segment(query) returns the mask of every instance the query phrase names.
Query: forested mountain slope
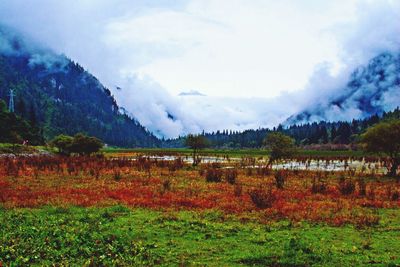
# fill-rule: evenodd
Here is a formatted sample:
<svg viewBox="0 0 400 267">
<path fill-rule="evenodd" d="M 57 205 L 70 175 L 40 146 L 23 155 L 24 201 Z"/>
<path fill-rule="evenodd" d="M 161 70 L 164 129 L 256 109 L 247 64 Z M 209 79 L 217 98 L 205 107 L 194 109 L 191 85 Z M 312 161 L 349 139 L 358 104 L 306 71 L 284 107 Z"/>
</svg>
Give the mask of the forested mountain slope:
<svg viewBox="0 0 400 267">
<path fill-rule="evenodd" d="M 61 133 L 72 135 L 79 132 L 83 132 L 101 138 L 106 144 L 128 147 L 142 146 L 150 147 L 159 145 L 159 140 L 142 126 L 134 119 L 123 113 L 109 90 L 102 85 L 97 79 L 78 64 L 63 55 L 58 55 L 51 51 L 23 38 L 18 34 L 5 27 L 0 27 L 0 98 L 8 102 L 9 89 L 13 89 L 16 95 L 15 100 L 15 112 L 35 125 L 42 128 L 44 137 L 48 140 Z"/>
</svg>

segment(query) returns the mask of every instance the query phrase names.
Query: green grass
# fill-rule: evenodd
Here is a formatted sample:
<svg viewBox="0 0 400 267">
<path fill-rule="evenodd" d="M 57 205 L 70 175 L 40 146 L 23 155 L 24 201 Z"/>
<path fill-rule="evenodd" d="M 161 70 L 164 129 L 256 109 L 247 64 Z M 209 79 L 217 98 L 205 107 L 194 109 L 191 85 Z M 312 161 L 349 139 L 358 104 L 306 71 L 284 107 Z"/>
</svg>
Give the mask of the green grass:
<svg viewBox="0 0 400 267">
<path fill-rule="evenodd" d="M 0 154 L 29 154 L 34 153 L 38 151 L 36 148 L 37 147 L 29 146 L 24 146 L 20 144 L 14 144 L 4 143 L 0 143 Z"/>
<path fill-rule="evenodd" d="M 192 155 L 192 150 L 187 148 L 121 148 L 109 147 L 101 150 L 104 154 L 121 153 L 136 153 L 152 155 L 160 154 L 175 155 L 181 155 L 188 156 Z M 200 154 L 207 156 L 219 156 L 240 157 L 269 157 L 269 151 L 261 149 L 205 149 L 200 151 Z M 9 153 L 17 154 L 26 153 L 34 153 L 40 151 L 47 151 L 52 153 L 56 152 L 54 148 L 43 146 L 23 146 L 19 144 L 12 144 L 0 143 L 0 154 Z M 300 150 L 297 155 L 316 157 L 332 157 L 339 156 L 358 157 L 367 155 L 363 152 L 359 151 L 344 150 L 340 151 L 328 151 L 306 150 Z"/>
<path fill-rule="evenodd" d="M 157 154 L 178 155 L 192 155 L 192 150 L 187 148 L 165 148 L 161 149 L 157 148 L 137 148 L 133 149 L 115 148 L 106 148 L 101 151 L 107 154 L 108 153 L 136 153 L 153 155 Z M 268 150 L 258 149 L 205 149 L 200 151 L 200 154 L 204 155 L 213 156 L 223 156 L 227 155 L 231 157 L 266 157 L 270 154 Z M 367 155 L 362 151 L 342 150 L 335 151 L 327 150 L 299 150 L 297 154 L 302 156 L 323 157 L 335 157 L 339 156 L 358 157 Z"/>
<path fill-rule="evenodd" d="M 108 153 L 132 153 L 155 154 L 185 154 L 189 155 L 193 153 L 192 149 L 186 148 L 134 148 L 130 149 L 122 148 L 106 148 L 101 151 Z M 236 149 L 238 150 L 230 149 L 203 149 L 200 154 L 209 155 L 257 155 L 255 156 L 262 155 L 268 155 L 269 153 L 268 151 L 259 149 Z"/>
<path fill-rule="evenodd" d="M 0 259 L 4 264 L 13 266 L 30 265 L 44 266 L 54 264 L 79 266 L 92 264 L 96 266 L 102 265 L 143 266 L 155 265 L 176 266 L 205 266 L 239 266 L 243 265 L 258 266 L 361 266 L 369 265 L 378 266 L 398 266 L 400 262 L 399 252 L 400 248 L 400 210 L 380 210 L 381 220 L 380 225 L 373 228 L 357 229 L 350 225 L 342 227 L 332 227 L 321 224 L 314 225 L 303 223 L 294 225 L 286 221 L 270 224 L 263 224 L 226 215 L 213 211 L 198 213 L 185 211 L 177 212 L 162 212 L 139 209 L 132 210 L 119 206 L 107 208 L 56 208 L 0 210 Z"/>
</svg>

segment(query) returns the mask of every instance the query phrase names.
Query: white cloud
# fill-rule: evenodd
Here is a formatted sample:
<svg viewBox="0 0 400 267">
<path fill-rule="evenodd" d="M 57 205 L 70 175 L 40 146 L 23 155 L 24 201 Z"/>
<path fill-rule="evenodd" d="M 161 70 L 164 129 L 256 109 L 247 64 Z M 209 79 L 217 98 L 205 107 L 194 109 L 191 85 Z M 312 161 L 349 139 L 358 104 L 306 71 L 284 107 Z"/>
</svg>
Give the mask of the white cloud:
<svg viewBox="0 0 400 267">
<path fill-rule="evenodd" d="M 0 5 L 0 22 L 15 27 L 78 62 L 94 74 L 115 93 L 118 101 L 149 129 L 169 137 L 195 131 L 225 129 L 242 129 L 276 125 L 290 115 L 317 101 L 326 101 L 326 97 L 343 85 L 350 70 L 378 52 L 398 46 L 400 36 L 398 29 L 399 1 L 371 0 L 304 1 L 286 0 L 279 1 L 265 0 L 191 0 L 169 1 L 121 0 L 115 1 L 99 0 L 67 1 L 47 0 L 1 0 Z M 179 92 L 197 90 L 208 96 L 178 96 Z M 113 90 L 116 85 L 123 87 L 121 91 Z"/>
<path fill-rule="evenodd" d="M 240 130 L 263 127 L 272 127 L 283 121 L 291 114 L 298 111 L 298 106 L 292 97 L 287 95 L 272 99 L 258 98 L 221 97 L 196 95 L 172 96 L 163 88 L 152 80 L 147 77 L 130 76 L 126 78 L 121 86 L 122 90 L 116 91 L 116 95 L 122 105 L 135 116 L 138 120 L 160 136 L 174 137 L 187 133 L 200 132 L 204 129 L 208 131 L 213 131 L 225 129 L 236 130 Z M 283 102 L 288 103 L 290 98 L 292 102 L 291 106 L 282 105 Z"/>
<path fill-rule="evenodd" d="M 153 10 L 136 17 L 128 17 L 109 24 L 105 36 L 107 44 L 114 48 L 145 47 L 141 52 L 149 56 L 152 60 L 130 70 L 151 77 L 173 94 L 177 94 L 184 88 L 199 88 L 208 95 L 221 96 L 256 97 L 274 97 L 285 91 L 292 91 L 300 89 L 305 85 L 316 64 L 326 60 L 335 61 L 336 46 L 329 35 L 321 31 L 342 18 L 336 17 L 330 22 L 320 15 L 316 15 L 304 8 L 300 10 L 291 8 L 290 3 L 278 4 L 272 1 L 199 1 L 193 0 L 182 10 L 177 11 L 165 10 Z"/>
</svg>

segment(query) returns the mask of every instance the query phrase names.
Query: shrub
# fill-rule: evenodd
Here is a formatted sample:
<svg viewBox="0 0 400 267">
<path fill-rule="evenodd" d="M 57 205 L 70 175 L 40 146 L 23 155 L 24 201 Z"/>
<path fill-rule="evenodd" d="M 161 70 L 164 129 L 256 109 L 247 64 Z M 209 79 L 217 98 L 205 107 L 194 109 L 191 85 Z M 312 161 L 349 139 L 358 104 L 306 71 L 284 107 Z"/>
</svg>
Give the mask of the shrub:
<svg viewBox="0 0 400 267">
<path fill-rule="evenodd" d="M 115 181 L 120 181 L 122 179 L 122 175 L 120 171 L 119 170 L 115 170 L 113 174 L 113 177 Z"/>
<path fill-rule="evenodd" d="M 79 133 L 74 136 L 73 141 L 70 147 L 70 151 L 73 153 L 76 153 L 80 155 L 89 155 L 98 152 L 103 146 L 103 145 L 102 141 L 95 137 L 90 137 L 80 133 Z"/>
<path fill-rule="evenodd" d="M 170 190 L 171 188 L 171 180 L 167 179 L 168 180 L 164 180 L 162 184 L 162 191 L 165 192 Z"/>
<path fill-rule="evenodd" d="M 236 197 L 240 197 L 242 194 L 243 189 L 241 184 L 235 184 L 234 189 L 234 194 Z"/>
<path fill-rule="evenodd" d="M 223 173 L 222 170 L 213 168 L 210 168 L 206 170 L 206 174 L 205 174 L 207 183 L 208 182 L 221 182 L 222 180 Z"/>
<path fill-rule="evenodd" d="M 94 137 L 90 137 L 85 135 L 80 132 L 73 137 L 65 135 L 60 135 L 56 137 L 50 142 L 51 146 L 56 147 L 60 154 L 69 155 L 72 153 L 75 153 L 81 155 L 89 155 L 98 152 L 103 146 L 102 141 Z"/>
<path fill-rule="evenodd" d="M 237 183 L 236 182 L 236 179 L 238 175 L 238 173 L 236 169 L 226 169 L 225 172 L 225 179 L 228 183 L 233 184 Z"/>
<path fill-rule="evenodd" d="M 392 201 L 396 201 L 400 199 L 400 194 L 398 190 L 397 192 L 397 190 L 393 192 L 393 190 L 391 186 L 389 186 L 388 188 L 387 186 L 386 192 L 388 199 Z"/>
<path fill-rule="evenodd" d="M 175 160 L 170 163 L 169 162 L 168 168 L 171 173 L 176 171 L 177 170 L 182 169 L 184 166 L 184 162 L 182 158 L 176 158 Z"/>
<path fill-rule="evenodd" d="M 6 163 L 8 164 L 5 164 L 6 168 L 6 172 L 7 176 L 11 176 L 15 177 L 15 178 L 19 176 L 19 168 L 17 164 L 13 161 L 11 161 L 11 160 Z"/>
<path fill-rule="evenodd" d="M 366 196 L 366 184 L 364 179 L 360 177 L 357 182 L 359 191 L 359 195 L 362 196 Z"/>
<path fill-rule="evenodd" d="M 353 181 L 349 179 L 345 179 L 344 177 L 341 177 L 339 181 L 339 191 L 340 191 L 342 195 L 349 195 L 353 193 L 354 193 L 355 189 L 355 185 Z"/>
<path fill-rule="evenodd" d="M 318 178 L 313 177 L 312 186 L 311 190 L 313 194 L 318 194 L 316 193 L 323 194 L 325 193 L 327 188 L 326 183 L 322 181 Z"/>
<path fill-rule="evenodd" d="M 375 191 L 373 187 L 370 187 L 370 189 L 367 195 L 367 198 L 371 200 L 375 200 L 375 196 L 376 197 Z"/>
<path fill-rule="evenodd" d="M 71 152 L 71 146 L 73 141 L 73 137 L 66 135 L 57 135 L 50 143 L 50 145 L 57 148 L 60 154 L 69 155 Z"/>
<path fill-rule="evenodd" d="M 287 176 L 287 171 L 282 169 L 283 170 L 277 170 L 274 175 L 275 179 L 276 187 L 279 189 L 283 189 L 284 187 L 285 180 Z"/>
<path fill-rule="evenodd" d="M 147 174 L 148 178 L 152 177 L 151 176 L 151 170 L 152 164 L 150 160 L 146 160 L 148 161 L 145 161 L 142 167 L 143 169 Z"/>
<path fill-rule="evenodd" d="M 255 205 L 258 208 L 262 209 L 271 208 L 276 199 L 273 193 L 272 192 L 272 188 L 270 187 L 267 189 L 262 187 L 253 190 L 249 192 L 250 197 L 252 201 Z"/>
<path fill-rule="evenodd" d="M 391 195 L 391 199 L 392 201 L 396 201 L 400 200 L 400 193 L 397 191 L 395 192 Z"/>
</svg>

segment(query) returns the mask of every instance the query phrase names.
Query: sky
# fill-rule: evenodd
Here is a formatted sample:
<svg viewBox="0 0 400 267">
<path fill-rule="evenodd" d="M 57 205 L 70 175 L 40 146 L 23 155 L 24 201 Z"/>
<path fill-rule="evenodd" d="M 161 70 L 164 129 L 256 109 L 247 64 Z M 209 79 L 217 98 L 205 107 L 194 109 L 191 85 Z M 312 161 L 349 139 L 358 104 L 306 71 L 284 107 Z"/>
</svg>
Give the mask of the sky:
<svg viewBox="0 0 400 267">
<path fill-rule="evenodd" d="M 331 1 L 309 0 L 252 0 L 179 0 L 175 1 L 109 0 L 1 0 L 0 5 L 0 23 L 10 26 L 78 62 L 93 74 L 113 92 L 118 102 L 143 125 L 160 136 L 173 137 L 191 132 L 210 131 L 226 129 L 240 130 L 254 128 L 275 126 L 291 115 L 302 110 L 324 92 L 342 87 L 351 69 L 365 62 L 380 51 L 396 49 L 400 42 L 400 5 L 399 0 L 339 0 Z"/>
</svg>

